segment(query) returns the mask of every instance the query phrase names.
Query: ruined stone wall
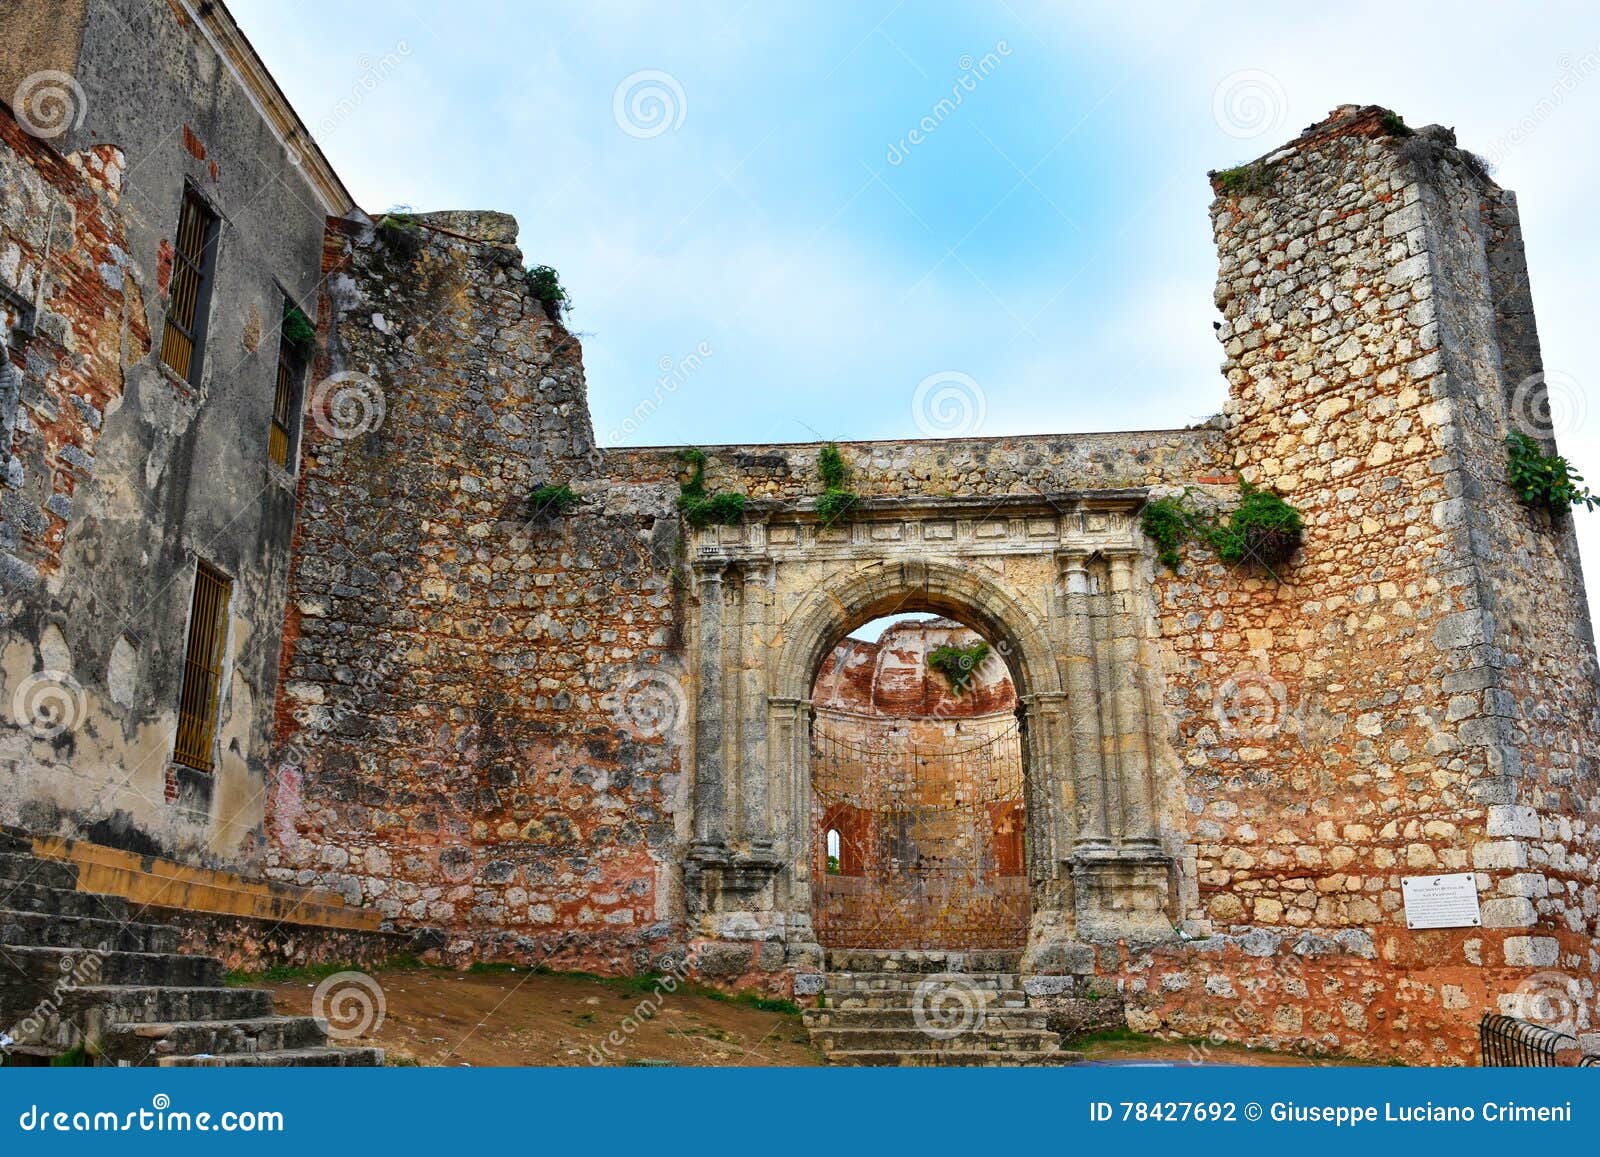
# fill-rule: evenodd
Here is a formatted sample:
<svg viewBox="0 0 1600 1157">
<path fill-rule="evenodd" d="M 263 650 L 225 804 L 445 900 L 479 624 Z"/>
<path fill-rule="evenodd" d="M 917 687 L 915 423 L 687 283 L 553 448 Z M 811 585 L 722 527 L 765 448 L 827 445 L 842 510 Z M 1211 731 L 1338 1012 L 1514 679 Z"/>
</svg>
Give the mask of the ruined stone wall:
<svg viewBox="0 0 1600 1157">
<path fill-rule="evenodd" d="M 42 310 L 31 333 L 13 329 L 12 365 L 21 373 L 0 514 L 5 590 L 0 643 L 0 760 L 10 787 L 0 795 L 0 822 L 201 862 L 249 868 L 259 855 L 264 781 L 294 499 L 292 474 L 269 465 L 266 451 L 284 295 L 314 302 L 325 211 L 233 73 L 178 7 L 159 0 L 88 6 L 26 2 L 29 28 L 55 27 L 58 47 L 75 49 L 52 94 L 31 90 L 26 117 L 2 115 L 0 293 L 13 324 L 43 278 Z M 233 583 L 212 773 L 171 765 L 193 579 L 197 557 L 219 568 Z M 186 183 L 221 216 L 202 375 L 186 383 L 159 364 L 175 231 Z"/>
<path fill-rule="evenodd" d="M 1279 578 L 1223 568 L 1202 550 L 1156 584 L 1174 748 L 1182 763 L 1199 893 L 1188 928 L 1214 935 L 1182 949 L 1119 951 L 1132 1025 L 1432 1063 L 1470 1060 L 1477 1016 L 1546 981 L 1530 974 L 1561 962 L 1577 988 L 1591 993 L 1594 896 L 1587 856 L 1570 854 L 1592 812 L 1592 651 L 1571 533 L 1520 506 L 1506 486 L 1502 439 L 1508 428 L 1503 344 L 1515 318 L 1496 319 L 1491 279 L 1510 202 L 1435 130 L 1412 138 L 1376 109 L 1347 109 L 1248 171 L 1219 177 L 1214 213 L 1234 459 L 1243 478 L 1278 490 L 1307 516 L 1304 549 Z M 1484 928 L 1407 932 L 1399 884 L 1404 876 L 1476 870 Z"/>
<path fill-rule="evenodd" d="M 452 953 L 632 968 L 632 953 L 659 951 L 670 930 L 682 786 L 682 716 L 676 659 L 675 512 L 663 488 L 597 485 L 578 342 L 525 289 L 514 221 L 496 214 L 437 214 L 385 230 L 350 223 L 329 234 L 326 385 L 306 431 L 298 533 L 279 711 L 281 753 L 270 803 L 271 878 L 327 885 L 407 926 L 444 929 Z M 538 486 L 573 484 L 584 504 L 566 515 L 538 515 L 528 498 Z"/>
</svg>

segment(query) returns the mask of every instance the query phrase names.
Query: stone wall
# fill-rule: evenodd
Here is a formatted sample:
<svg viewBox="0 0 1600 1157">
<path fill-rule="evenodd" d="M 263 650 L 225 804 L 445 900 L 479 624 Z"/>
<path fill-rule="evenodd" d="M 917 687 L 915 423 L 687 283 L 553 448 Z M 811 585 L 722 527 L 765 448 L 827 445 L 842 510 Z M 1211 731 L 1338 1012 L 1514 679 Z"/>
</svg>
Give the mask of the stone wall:
<svg viewBox="0 0 1600 1157">
<path fill-rule="evenodd" d="M 632 967 L 633 954 L 661 951 L 674 930 L 675 858 L 682 798 L 681 726 L 667 672 L 676 669 L 677 593 L 671 578 L 677 520 L 664 489 L 597 484 L 578 342 L 525 289 L 514 221 L 498 214 L 437 214 L 385 229 L 349 222 L 331 232 L 327 257 L 329 354 L 306 442 L 279 720 L 282 752 L 270 801 L 270 878 L 325 884 L 403 924 L 447 928 L 452 954 Z M 542 515 L 528 503 L 532 490 L 549 483 L 572 483 L 585 500 L 575 513 Z"/>
<path fill-rule="evenodd" d="M 1243 478 L 1278 490 L 1306 514 L 1305 548 L 1281 578 L 1227 571 L 1202 555 L 1157 583 L 1170 712 L 1192 828 L 1199 895 L 1189 928 L 1212 936 L 1182 950 L 1125 948 L 1099 963 L 1126 978 L 1133 1025 L 1431 1063 L 1470 1060 L 1477 1015 L 1553 984 L 1593 1007 L 1593 853 L 1579 850 L 1592 811 L 1593 657 L 1570 523 L 1528 511 L 1506 487 L 1503 438 L 1511 426 L 1509 366 L 1538 357 L 1526 324 L 1496 316 L 1493 277 L 1506 276 L 1515 246 L 1512 203 L 1440 129 L 1409 135 L 1381 110 L 1350 107 L 1253 168 L 1254 191 L 1231 192 L 1224 174 L 1213 206 L 1234 460 Z M 1483 903 L 1483 929 L 1407 931 L 1399 889 L 1402 876 L 1476 870 Z M 1559 964 L 1562 978 L 1529 975 Z"/>
</svg>

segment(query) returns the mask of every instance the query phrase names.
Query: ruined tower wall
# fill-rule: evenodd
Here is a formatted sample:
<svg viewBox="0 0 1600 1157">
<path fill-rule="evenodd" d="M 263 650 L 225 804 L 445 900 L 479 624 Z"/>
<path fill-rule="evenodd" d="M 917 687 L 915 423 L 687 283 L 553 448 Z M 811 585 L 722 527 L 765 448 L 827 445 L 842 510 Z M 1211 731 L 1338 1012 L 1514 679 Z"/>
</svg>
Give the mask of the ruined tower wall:
<svg viewBox="0 0 1600 1157">
<path fill-rule="evenodd" d="M 1477 1013 L 1516 1002 L 1538 969 L 1561 962 L 1576 987 L 1591 985 L 1592 884 L 1568 849 L 1594 811 L 1575 772 L 1593 741 L 1588 623 L 1570 533 L 1519 505 L 1505 484 L 1506 360 L 1528 362 L 1527 323 L 1493 284 L 1510 260 L 1509 202 L 1442 139 L 1407 136 L 1381 109 L 1344 110 L 1262 163 L 1219 177 L 1213 209 L 1235 463 L 1244 479 L 1274 488 L 1306 514 L 1305 546 L 1278 581 L 1241 571 L 1219 582 L 1206 555 L 1158 584 L 1167 691 L 1192 823 L 1199 903 L 1190 927 L 1215 933 L 1193 950 L 1123 951 L 1132 1025 L 1434 1062 L 1467 1060 Z M 1408 932 L 1399 888 L 1402 876 L 1476 870 L 1484 928 Z M 1537 717 L 1555 705 L 1570 712 L 1562 742 Z M 1526 869 L 1530 857 L 1561 866 L 1555 882 Z M 1532 766 L 1567 790 L 1542 790 L 1520 769 Z"/>
<path fill-rule="evenodd" d="M 327 885 L 407 926 L 444 929 L 454 953 L 625 968 L 667 936 L 681 780 L 682 712 L 676 709 L 675 591 L 670 577 L 677 518 L 664 488 L 596 485 L 579 344 L 525 289 L 514 221 L 497 214 L 439 214 L 386 229 L 344 222 L 328 236 L 327 349 L 306 432 L 299 521 L 279 706 L 280 749 L 269 806 L 272 879 Z M 528 497 L 543 484 L 572 484 L 584 503 L 570 515 L 538 515 Z"/>
</svg>

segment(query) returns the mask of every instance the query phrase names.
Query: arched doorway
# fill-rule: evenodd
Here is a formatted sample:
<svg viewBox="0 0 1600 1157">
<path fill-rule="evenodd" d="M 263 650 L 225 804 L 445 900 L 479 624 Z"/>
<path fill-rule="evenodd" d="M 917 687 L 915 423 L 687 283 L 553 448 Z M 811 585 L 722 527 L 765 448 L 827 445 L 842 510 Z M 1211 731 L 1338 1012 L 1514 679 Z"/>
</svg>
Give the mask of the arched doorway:
<svg viewBox="0 0 1600 1157">
<path fill-rule="evenodd" d="M 813 689 L 811 746 L 813 919 L 818 941 L 825 948 L 1020 949 L 1027 941 L 1031 908 L 1027 874 L 1024 754 L 1015 687 L 1004 659 L 981 634 L 948 617 L 892 616 L 851 633 L 824 660 Z"/>
</svg>

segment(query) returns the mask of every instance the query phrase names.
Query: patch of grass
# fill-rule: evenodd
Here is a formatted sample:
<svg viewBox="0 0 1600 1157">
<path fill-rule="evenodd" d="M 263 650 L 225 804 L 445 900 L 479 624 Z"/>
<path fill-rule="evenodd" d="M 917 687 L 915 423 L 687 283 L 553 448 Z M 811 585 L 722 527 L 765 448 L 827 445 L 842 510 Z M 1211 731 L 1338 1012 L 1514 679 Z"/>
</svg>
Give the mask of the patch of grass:
<svg viewBox="0 0 1600 1157">
<path fill-rule="evenodd" d="M 950 644 L 941 645 L 928 653 L 927 662 L 929 667 L 941 673 L 948 682 L 954 694 L 959 698 L 965 691 L 978 670 L 989 655 L 990 648 L 986 641 L 980 640 L 963 649 Z"/>
<path fill-rule="evenodd" d="M 250 986 L 281 983 L 299 980 L 320 980 L 339 972 L 352 971 L 371 973 L 382 970 L 412 969 L 430 967 L 413 954 L 402 954 L 375 965 L 366 966 L 343 961 L 293 966 L 286 965 L 274 966 L 259 972 L 233 971 L 226 974 L 225 983 L 231 987 Z"/>
<path fill-rule="evenodd" d="M 824 485 L 824 493 L 817 499 L 816 512 L 824 526 L 831 526 L 840 521 L 846 519 L 859 503 L 859 495 L 847 487 L 847 471 L 841 454 L 836 444 L 831 442 L 822 447 L 818 456 L 819 473 Z"/>
<path fill-rule="evenodd" d="M 1415 130 L 1406 125 L 1403 118 L 1398 114 L 1390 110 L 1385 110 L 1380 119 L 1380 123 L 1387 134 L 1394 137 L 1403 138 L 1414 135 Z"/>
<path fill-rule="evenodd" d="M 555 321 L 570 312 L 573 303 L 570 295 L 561 284 L 558 272 L 553 267 L 546 265 L 536 265 L 525 270 L 524 279 L 529 292 L 541 303 L 548 317 Z"/>
<path fill-rule="evenodd" d="M 420 253 L 425 242 L 417 216 L 401 207 L 397 207 L 381 217 L 377 223 L 377 236 L 391 255 L 405 265 L 409 265 Z"/>
<path fill-rule="evenodd" d="M 799 1017 L 801 1010 L 794 1001 L 783 998 L 768 997 L 754 991 L 746 991 L 735 994 L 727 993 L 717 989 L 695 985 L 694 988 L 698 994 L 720 1002 L 742 1004 L 759 1011 Z"/>
<path fill-rule="evenodd" d="M 1081 1046 L 1090 1046 L 1115 1043 L 1120 1044 L 1135 1043 L 1147 1045 L 1158 1045 L 1172 1043 L 1149 1034 L 1136 1032 L 1125 1027 L 1112 1027 L 1071 1038 L 1071 1043 L 1074 1047 Z"/>
<path fill-rule="evenodd" d="M 1508 480 L 1524 503 L 1545 508 L 1556 516 L 1581 504 L 1590 511 L 1600 504 L 1600 499 L 1581 484 L 1583 480 L 1563 455 L 1545 455 L 1539 443 L 1531 437 L 1520 432 L 1508 435 L 1505 441 L 1507 452 Z"/>
<path fill-rule="evenodd" d="M 468 966 L 467 973 L 474 975 L 484 975 L 518 973 L 525 973 L 533 971 L 526 967 L 507 962 L 476 961 Z"/>
<path fill-rule="evenodd" d="M 1259 161 L 1219 171 L 1213 174 L 1220 192 L 1235 195 L 1246 195 L 1263 193 L 1271 187 L 1271 177 L 1268 167 Z"/>
<path fill-rule="evenodd" d="M 49 1061 L 49 1067 L 93 1067 L 93 1057 L 84 1045 L 80 1044 L 64 1052 L 51 1057 Z"/>
<path fill-rule="evenodd" d="M 680 480 L 680 493 L 677 504 L 686 521 L 698 529 L 715 524 L 736 524 L 742 518 L 747 500 L 743 494 L 732 492 L 705 493 L 704 472 L 707 459 L 703 451 L 692 448 L 679 452 L 678 458 L 684 463 L 689 476 L 686 480 Z"/>
<path fill-rule="evenodd" d="M 560 484 L 549 484 L 536 488 L 529 496 L 529 506 L 532 518 L 553 517 L 562 515 L 580 504 L 582 500 L 566 483 Z"/>
</svg>

